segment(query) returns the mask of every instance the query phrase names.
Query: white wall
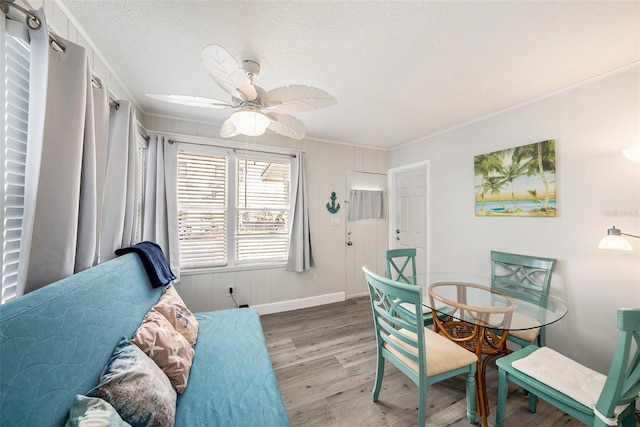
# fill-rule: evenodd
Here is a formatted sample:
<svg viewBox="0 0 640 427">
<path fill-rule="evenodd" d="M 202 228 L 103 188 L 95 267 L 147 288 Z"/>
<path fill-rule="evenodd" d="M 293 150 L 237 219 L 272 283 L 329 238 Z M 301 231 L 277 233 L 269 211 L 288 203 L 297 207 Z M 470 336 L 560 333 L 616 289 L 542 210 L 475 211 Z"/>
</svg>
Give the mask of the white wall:
<svg viewBox="0 0 640 427">
<path fill-rule="evenodd" d="M 378 150 L 309 140 L 296 141 L 271 133 L 255 138 L 250 138 L 246 143 L 300 149 L 305 152 L 306 175 L 310 206 L 310 223 L 315 267 L 303 273 L 287 272 L 284 267 L 243 271 L 223 271 L 189 275 L 183 273 L 177 288 L 187 305 L 194 311 L 207 311 L 234 307 L 233 299 L 225 296 L 226 287 L 231 284 L 235 285 L 236 300 L 241 304 L 247 303 L 252 306 L 308 298 L 303 304 L 315 304 L 327 301 L 317 296 L 343 292 L 347 297 L 366 294 L 366 287 L 361 267 L 366 264 L 379 271 L 384 272 L 384 251 L 387 246 L 387 220 L 354 225 L 350 223 L 354 245 L 347 247 L 345 243 L 346 212 L 345 199 L 347 171 L 387 173 L 387 151 Z M 212 138 L 212 143 L 219 139 L 219 127 L 210 124 L 153 116 L 145 116 L 142 123 L 147 130 Z M 340 211 L 333 216 L 326 208 L 332 191 L 336 192 L 337 200 L 341 205 Z M 339 224 L 331 225 L 332 218 L 339 218 Z M 237 141 L 245 143 L 244 137 L 236 137 Z M 277 310 L 287 305 L 276 304 Z M 299 302 L 290 307 L 300 307 Z"/>
<path fill-rule="evenodd" d="M 635 67 L 554 95 L 390 151 L 389 168 L 395 167 L 425 159 L 431 159 L 430 204 L 430 263 L 432 271 L 458 271 L 489 276 L 490 272 L 489 251 L 496 250 L 557 258 L 558 262 L 552 281 L 551 294 L 567 303 L 570 312 L 564 319 L 546 329 L 548 345 L 602 372 L 608 369 L 616 335 L 616 307 L 640 307 L 640 239 L 632 239 L 633 252 L 604 251 L 596 248 L 600 239 L 612 225 L 632 234 L 640 234 L 640 167 L 624 158 L 620 150 L 640 143 L 640 69 Z M 473 159 L 475 155 L 540 141 L 556 139 L 557 213 L 556 218 L 474 217 Z"/>
</svg>

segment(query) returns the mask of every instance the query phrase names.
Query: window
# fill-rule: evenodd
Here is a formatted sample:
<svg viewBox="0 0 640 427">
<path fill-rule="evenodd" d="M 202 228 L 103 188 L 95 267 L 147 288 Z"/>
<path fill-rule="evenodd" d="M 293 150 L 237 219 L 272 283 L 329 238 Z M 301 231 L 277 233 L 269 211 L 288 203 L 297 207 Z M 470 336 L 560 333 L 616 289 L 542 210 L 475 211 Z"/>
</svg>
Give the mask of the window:
<svg viewBox="0 0 640 427">
<path fill-rule="evenodd" d="M 6 21 L 7 25 L 6 34 L 3 27 L 3 72 L 2 93 L 4 124 L 2 143 L 3 147 L 1 155 L 3 168 L 2 181 L 2 209 L 3 213 L 2 234 L 2 291 L 1 304 L 15 298 L 17 289 L 17 279 L 24 200 L 25 172 L 27 147 L 27 131 L 29 88 L 29 45 L 12 31 L 12 25 L 16 22 Z"/>
<path fill-rule="evenodd" d="M 290 162 L 266 160 L 261 160 L 249 157 L 237 157 L 236 239 L 235 257 L 238 262 L 257 260 L 283 260 L 287 258 L 288 252 L 289 200 L 289 188 Z"/>
<path fill-rule="evenodd" d="M 181 266 L 182 270 L 226 266 L 235 266 L 286 261 L 288 254 L 289 219 L 290 215 L 289 197 L 291 160 L 289 156 L 234 152 L 215 148 L 182 144 L 178 153 L 178 220 Z"/>
</svg>

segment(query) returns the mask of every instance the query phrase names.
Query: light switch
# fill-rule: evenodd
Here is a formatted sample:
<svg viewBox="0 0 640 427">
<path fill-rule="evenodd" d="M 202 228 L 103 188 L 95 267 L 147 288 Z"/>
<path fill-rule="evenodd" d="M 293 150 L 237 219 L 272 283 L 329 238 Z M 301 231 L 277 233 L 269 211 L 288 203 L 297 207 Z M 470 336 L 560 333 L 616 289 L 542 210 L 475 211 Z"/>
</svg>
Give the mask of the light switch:
<svg viewBox="0 0 640 427">
<path fill-rule="evenodd" d="M 332 216 L 331 219 L 331 225 L 340 225 L 341 223 L 341 218 L 337 216 Z"/>
</svg>

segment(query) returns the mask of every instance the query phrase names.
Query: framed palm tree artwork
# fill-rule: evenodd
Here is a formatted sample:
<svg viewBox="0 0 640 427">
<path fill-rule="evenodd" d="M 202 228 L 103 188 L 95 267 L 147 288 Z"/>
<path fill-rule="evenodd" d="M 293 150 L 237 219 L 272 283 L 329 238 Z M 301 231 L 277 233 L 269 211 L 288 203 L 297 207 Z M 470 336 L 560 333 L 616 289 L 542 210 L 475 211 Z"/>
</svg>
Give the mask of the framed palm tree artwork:
<svg viewBox="0 0 640 427">
<path fill-rule="evenodd" d="M 533 216 L 556 217 L 555 140 L 547 140 L 491 153 L 474 156 L 475 216 Z"/>
</svg>

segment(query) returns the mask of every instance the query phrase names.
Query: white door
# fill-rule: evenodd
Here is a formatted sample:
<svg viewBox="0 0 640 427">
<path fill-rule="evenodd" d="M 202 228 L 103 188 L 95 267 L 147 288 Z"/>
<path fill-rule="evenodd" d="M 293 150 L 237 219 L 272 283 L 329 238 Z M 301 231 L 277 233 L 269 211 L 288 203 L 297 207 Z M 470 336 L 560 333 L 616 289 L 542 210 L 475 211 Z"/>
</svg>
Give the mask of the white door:
<svg viewBox="0 0 640 427">
<path fill-rule="evenodd" d="M 346 296 L 350 297 L 368 295 L 367 285 L 362 270 L 362 266 L 366 266 L 383 275 L 385 270 L 383 249 L 387 246 L 389 215 L 384 214 L 384 218 L 357 220 L 348 220 L 348 212 L 350 205 L 346 203 L 344 204 L 345 229 L 346 261 Z M 387 191 L 387 174 L 348 171 L 346 177 L 346 200 L 350 199 L 350 189 Z"/>
<path fill-rule="evenodd" d="M 394 215 L 390 223 L 390 248 L 405 248 L 409 247 L 417 249 L 416 266 L 418 273 L 427 273 L 427 165 L 423 164 L 409 169 L 404 168 L 391 173 L 392 178 L 396 184 L 391 187 L 395 194 L 390 198 L 394 203 L 393 209 Z"/>
</svg>

